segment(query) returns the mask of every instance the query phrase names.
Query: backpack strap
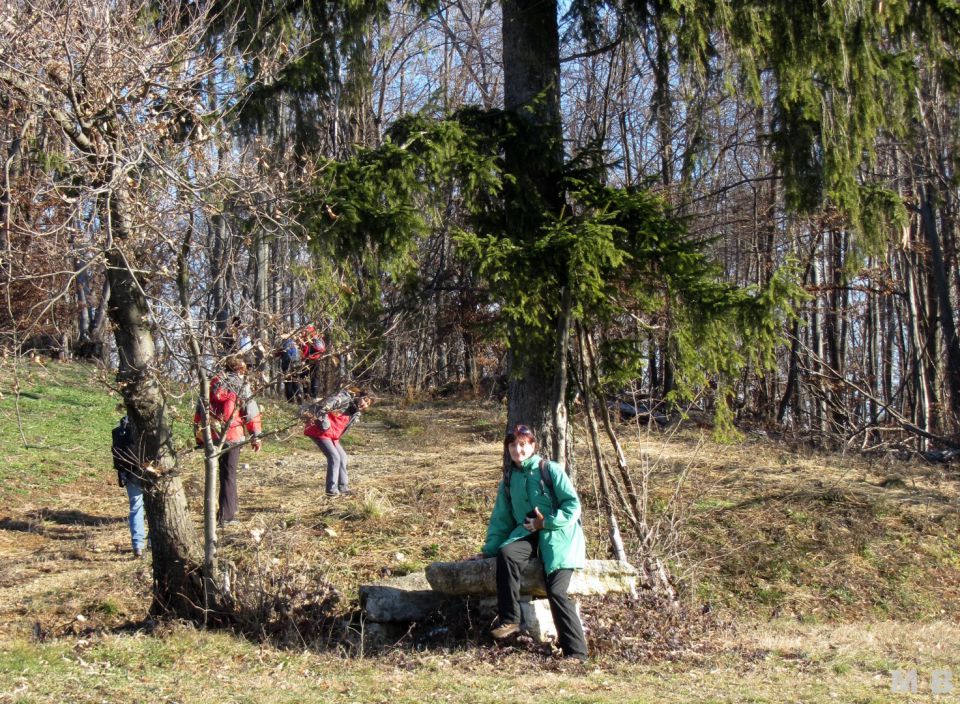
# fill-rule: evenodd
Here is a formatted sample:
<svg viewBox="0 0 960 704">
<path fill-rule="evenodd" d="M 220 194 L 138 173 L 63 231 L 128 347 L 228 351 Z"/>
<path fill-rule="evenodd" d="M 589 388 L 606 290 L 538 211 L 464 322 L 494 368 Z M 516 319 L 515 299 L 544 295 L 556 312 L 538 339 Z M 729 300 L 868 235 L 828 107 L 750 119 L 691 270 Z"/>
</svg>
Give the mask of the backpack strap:
<svg viewBox="0 0 960 704">
<path fill-rule="evenodd" d="M 554 510 L 556 510 L 559 506 L 558 502 L 555 495 L 553 478 L 549 470 L 549 459 L 541 458 L 539 465 L 541 480 L 540 478 L 541 490 L 546 494 L 548 488 Z"/>
<path fill-rule="evenodd" d="M 547 493 L 549 488 L 549 494 L 551 498 L 552 505 L 555 511 L 559 507 L 554 488 L 554 482 L 549 470 L 549 459 L 541 458 L 539 463 L 541 492 Z M 505 494 L 508 502 L 511 502 L 510 485 L 513 469 L 513 464 L 511 461 L 503 471 L 503 482 Z"/>
</svg>

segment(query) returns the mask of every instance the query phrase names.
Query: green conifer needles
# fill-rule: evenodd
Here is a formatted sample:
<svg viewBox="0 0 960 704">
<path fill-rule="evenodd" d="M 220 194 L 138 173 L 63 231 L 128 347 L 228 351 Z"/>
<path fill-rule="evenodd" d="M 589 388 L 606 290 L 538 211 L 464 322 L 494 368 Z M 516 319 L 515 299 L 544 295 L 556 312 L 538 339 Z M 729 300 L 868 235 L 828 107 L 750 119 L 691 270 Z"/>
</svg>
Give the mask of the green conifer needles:
<svg viewBox="0 0 960 704">
<path fill-rule="evenodd" d="M 570 287 L 573 321 L 583 321 L 603 332 L 605 380 L 613 383 L 639 373 L 650 334 L 670 336 L 682 394 L 688 398 L 709 383 L 721 387 L 749 361 L 761 367 L 771 363 L 779 322 L 797 291 L 788 271 L 776 276 L 767 290 L 747 290 L 726 284 L 704 253 L 704 243 L 692 240 L 661 199 L 646 190 L 613 188 L 602 184 L 602 167 L 585 167 L 582 160 L 569 164 L 563 181 L 565 205 L 558 216 L 547 208 L 529 221 L 541 223 L 534 232 L 505 226 L 512 210 L 505 197 L 513 185 L 505 181 L 502 157 L 504 139 L 519 128 L 504 112 L 471 110 L 440 121 L 417 115 L 395 125 L 386 144 L 324 170 L 308 206 L 316 239 L 343 256 L 375 250 L 384 269 L 398 276 L 430 228 L 453 227 L 459 256 L 472 265 L 484 284 L 500 338 L 529 360 L 551 355 L 555 323 L 561 314 L 562 292 Z M 445 220 L 452 202 L 470 218 Z M 520 327 L 526 332 L 520 338 L 507 334 Z"/>
</svg>

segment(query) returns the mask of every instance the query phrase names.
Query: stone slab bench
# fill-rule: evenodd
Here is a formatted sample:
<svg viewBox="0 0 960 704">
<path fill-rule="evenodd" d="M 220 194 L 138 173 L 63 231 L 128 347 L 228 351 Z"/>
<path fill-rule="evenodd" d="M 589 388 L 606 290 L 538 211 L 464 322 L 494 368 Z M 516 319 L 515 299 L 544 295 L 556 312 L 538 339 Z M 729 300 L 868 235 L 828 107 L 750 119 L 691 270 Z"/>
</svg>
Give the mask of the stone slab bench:
<svg viewBox="0 0 960 704">
<path fill-rule="evenodd" d="M 422 621 L 442 610 L 464 608 L 467 598 L 475 599 L 482 613 L 492 621 L 496 611 L 496 558 L 480 560 L 432 563 L 425 571 L 387 579 L 360 587 L 360 601 L 365 623 L 364 638 L 369 645 L 386 645 L 402 637 L 408 624 Z M 604 560 L 587 561 L 585 568 L 574 571 L 568 592 L 573 597 L 609 593 L 636 593 L 639 574 L 629 563 Z M 521 575 L 521 627 L 539 642 L 555 637 L 556 633 L 547 601 L 541 561 L 533 559 Z"/>
<path fill-rule="evenodd" d="M 359 592 L 361 607 L 367 620 L 377 622 L 409 622 L 420 621 L 447 605 L 452 600 L 449 596 L 432 590 L 423 570 L 403 576 L 386 579 L 374 584 L 361 585 Z"/>
<path fill-rule="evenodd" d="M 426 568 L 426 578 L 434 592 L 464 596 L 496 596 L 496 558 L 489 558 L 480 560 L 433 563 Z M 574 570 L 567 593 L 574 596 L 597 595 L 611 593 L 636 593 L 639 576 L 638 571 L 629 563 L 611 560 L 587 560 L 584 568 Z M 521 575 L 521 594 L 528 594 L 534 597 L 546 597 L 542 563 L 538 558 L 529 562 Z"/>
</svg>

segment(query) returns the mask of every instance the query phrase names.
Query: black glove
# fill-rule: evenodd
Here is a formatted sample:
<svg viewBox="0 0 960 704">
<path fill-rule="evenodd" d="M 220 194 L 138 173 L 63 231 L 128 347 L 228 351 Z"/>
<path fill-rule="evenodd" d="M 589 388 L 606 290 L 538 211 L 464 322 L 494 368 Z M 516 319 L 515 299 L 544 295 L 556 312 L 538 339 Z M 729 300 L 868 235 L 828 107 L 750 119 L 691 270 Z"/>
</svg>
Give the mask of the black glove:
<svg viewBox="0 0 960 704">
<path fill-rule="evenodd" d="M 118 482 L 118 486 L 122 488 L 126 486 L 125 476 L 125 472 L 122 470 L 118 470 L 117 475 Z"/>
</svg>

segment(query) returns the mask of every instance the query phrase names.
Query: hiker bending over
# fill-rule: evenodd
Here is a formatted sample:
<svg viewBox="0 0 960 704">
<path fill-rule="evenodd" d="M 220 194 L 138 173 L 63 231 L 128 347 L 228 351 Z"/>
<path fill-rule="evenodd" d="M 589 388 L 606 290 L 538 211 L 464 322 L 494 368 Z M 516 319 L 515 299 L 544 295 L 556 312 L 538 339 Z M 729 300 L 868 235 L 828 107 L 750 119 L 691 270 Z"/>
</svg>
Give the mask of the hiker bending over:
<svg viewBox="0 0 960 704">
<path fill-rule="evenodd" d="M 328 497 L 351 494 L 347 472 L 348 457 L 339 440 L 355 420 L 359 418 L 360 413 L 370 406 L 372 398 L 361 390 L 344 410 L 325 411 L 323 404 L 313 404 L 305 409 L 304 414 L 307 418 L 304 434 L 314 441 L 326 457 L 327 465 L 325 488 Z M 337 398 L 346 392 L 342 392 L 331 398 Z"/>
<path fill-rule="evenodd" d="M 504 445 L 511 460 L 499 486 L 482 553 L 471 558 L 497 557 L 498 625 L 490 633 L 497 640 L 508 638 L 519 631 L 520 616 L 519 597 L 521 572 L 530 560 L 539 556 L 543 564 L 547 594 L 561 649 L 565 657 L 586 660 L 588 652 L 581 624 L 574 604 L 566 594 L 574 570 L 585 565 L 585 542 L 580 520 L 581 506 L 576 491 L 560 464 L 542 459 L 537 453 L 537 440 L 528 426 L 518 425 L 505 436 Z"/>
<path fill-rule="evenodd" d="M 240 450 L 245 437 L 245 431 L 251 435 L 251 444 L 255 453 L 261 449 L 261 413 L 246 379 L 247 366 L 241 355 L 231 355 L 225 362 L 226 373 L 211 379 L 208 405 L 212 438 L 217 444 L 223 436 L 224 442 L 219 455 L 219 499 L 217 520 L 221 526 L 234 523 L 238 509 L 237 474 Z M 202 445 L 202 410 L 198 405 L 194 425 L 198 443 Z"/>
</svg>

